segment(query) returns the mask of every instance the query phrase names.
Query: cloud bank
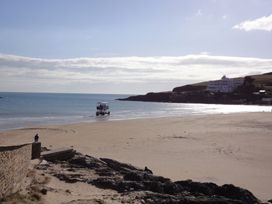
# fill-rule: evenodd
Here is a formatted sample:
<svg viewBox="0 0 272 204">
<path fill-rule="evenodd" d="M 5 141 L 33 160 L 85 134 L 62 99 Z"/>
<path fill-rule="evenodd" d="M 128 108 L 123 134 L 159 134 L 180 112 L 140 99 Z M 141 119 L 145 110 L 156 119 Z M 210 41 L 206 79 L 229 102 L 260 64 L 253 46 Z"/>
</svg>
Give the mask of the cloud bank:
<svg viewBox="0 0 272 204">
<path fill-rule="evenodd" d="M 272 59 L 249 58 L 239 57 L 200 55 L 172 56 L 148 57 L 135 57 L 137 56 L 125 57 L 91 58 L 52 59 L 33 58 L 11 55 L 0 54 L 0 91 L 22 91 L 77 92 L 132 93 L 143 93 L 149 91 L 156 91 L 171 90 L 174 86 L 192 82 L 196 82 L 204 80 L 216 79 L 225 74 L 231 77 L 242 76 L 251 73 L 259 73 L 272 71 Z"/>
<path fill-rule="evenodd" d="M 241 23 L 234 26 L 233 25 L 233 29 L 245 30 L 246 31 L 259 30 L 268 31 L 272 31 L 272 13 L 271 15 L 266 17 L 266 16 L 253 20 L 249 20 L 242 22 Z"/>
</svg>

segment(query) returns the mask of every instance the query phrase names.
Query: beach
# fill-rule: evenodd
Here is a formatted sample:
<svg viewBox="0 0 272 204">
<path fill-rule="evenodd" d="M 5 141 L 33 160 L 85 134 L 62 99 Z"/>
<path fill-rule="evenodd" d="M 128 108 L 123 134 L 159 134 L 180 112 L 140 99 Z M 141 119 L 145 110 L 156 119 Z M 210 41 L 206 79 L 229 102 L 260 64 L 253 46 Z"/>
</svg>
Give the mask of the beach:
<svg viewBox="0 0 272 204">
<path fill-rule="evenodd" d="M 41 126 L 0 132 L 0 145 L 11 145 L 32 142 L 35 134 L 38 133 L 43 146 L 50 148 L 71 147 L 82 153 L 91 155 L 97 157 L 102 157 L 111 158 L 122 162 L 129 163 L 142 168 L 146 166 L 154 172 L 154 174 L 171 178 L 173 180 L 181 180 L 190 179 L 197 181 L 213 182 L 220 185 L 230 183 L 247 189 L 254 193 L 257 197 L 263 200 L 272 199 L 272 113 L 235 113 L 233 114 L 221 114 L 175 117 L 144 119 L 137 119 L 114 121 L 104 121 L 88 123 L 81 123 L 65 125 L 59 125 Z"/>
</svg>

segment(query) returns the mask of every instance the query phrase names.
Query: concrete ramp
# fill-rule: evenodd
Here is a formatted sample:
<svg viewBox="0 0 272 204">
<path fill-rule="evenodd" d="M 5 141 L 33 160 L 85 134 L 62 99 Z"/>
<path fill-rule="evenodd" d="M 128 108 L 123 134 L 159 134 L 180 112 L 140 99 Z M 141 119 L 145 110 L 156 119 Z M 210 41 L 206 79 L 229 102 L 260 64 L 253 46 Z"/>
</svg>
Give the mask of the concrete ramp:
<svg viewBox="0 0 272 204">
<path fill-rule="evenodd" d="M 75 154 L 76 151 L 74 149 L 70 148 L 58 148 L 60 149 L 56 149 L 48 151 L 42 152 L 41 155 L 42 158 L 48 161 L 62 160 L 66 160 L 72 158 Z"/>
</svg>

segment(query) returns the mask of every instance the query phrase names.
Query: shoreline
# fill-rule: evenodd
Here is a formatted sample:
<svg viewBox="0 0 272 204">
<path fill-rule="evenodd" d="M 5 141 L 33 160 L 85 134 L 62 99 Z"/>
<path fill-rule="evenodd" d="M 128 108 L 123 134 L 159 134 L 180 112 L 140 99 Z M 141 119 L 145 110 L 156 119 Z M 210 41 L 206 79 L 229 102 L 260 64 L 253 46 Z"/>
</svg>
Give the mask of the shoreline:
<svg viewBox="0 0 272 204">
<path fill-rule="evenodd" d="M 51 122 L 36 122 L 38 123 L 32 125 L 28 125 L 11 128 L 1 129 L 0 127 L 0 133 L 13 130 L 18 130 L 28 128 L 34 128 L 38 126 L 45 126 L 66 125 L 71 125 L 81 123 L 90 123 L 112 121 L 120 121 L 144 119 L 168 118 L 178 118 L 195 116 L 214 115 L 222 115 L 220 114 L 227 115 L 231 114 L 256 113 L 261 113 L 263 112 L 268 113 L 272 112 L 272 106 L 270 105 L 248 105 L 238 104 L 239 105 L 237 106 L 242 106 L 271 107 L 271 112 L 269 108 L 269 110 L 248 111 L 226 112 L 199 112 L 189 113 L 191 114 L 186 113 L 182 115 L 176 115 L 160 116 L 156 115 L 150 116 L 144 116 L 121 118 L 109 118 L 111 117 L 98 118 L 94 116 L 88 116 L 89 120 L 83 119 L 78 119 L 80 118 L 88 118 L 85 116 L 72 116 L 76 118 L 77 118 L 77 120 L 61 122 L 57 121 Z M 236 106 L 237 104 L 203 104 L 201 103 L 200 105 L 216 105 L 220 106 L 221 105 L 228 106 L 228 105 L 232 106 Z M 59 116 L 55 118 L 61 117 L 66 118 L 71 116 Z M 189 103 L 195 105 L 199 105 L 198 103 Z M 161 103 L 159 102 L 153 102 L 156 103 Z M 190 104 L 188 103 L 183 103 L 186 104 Z"/>
<path fill-rule="evenodd" d="M 271 113 L 268 112 L 264 113 L 240 113 L 222 114 L 196 115 L 181 117 L 169 117 L 146 119 L 117 120 L 102 122 L 88 122 L 72 124 L 41 126 L 0 132 L 0 145 L 8 145 L 26 142 L 31 142 L 35 133 L 39 133 L 41 141 L 43 145 L 51 148 L 66 147 L 72 146 L 76 149 L 85 154 L 93 155 L 97 157 L 105 157 L 115 159 L 122 162 L 131 163 L 139 167 L 149 166 L 157 175 L 161 175 L 176 180 L 193 179 L 194 181 L 209 182 L 214 182 L 218 184 L 232 183 L 236 185 L 250 190 L 258 197 L 266 200 L 271 199 L 272 191 L 272 156 L 271 152 L 272 146 L 272 128 L 270 127 L 272 123 Z"/>
<path fill-rule="evenodd" d="M 0 123 L 0 132 L 13 129 L 17 129 L 27 127 L 32 127 L 44 125 L 58 125 L 71 124 L 81 122 L 96 122 L 95 111 L 96 103 L 99 101 L 105 101 L 109 102 L 111 113 L 110 120 L 121 120 L 141 118 L 175 117 L 193 115 L 198 115 L 240 112 L 271 112 L 272 106 L 248 105 L 228 105 L 216 104 L 194 103 L 168 103 L 150 102 L 146 103 L 142 102 L 131 102 L 114 100 L 119 97 L 118 96 L 94 94 L 80 95 L 66 94 L 68 95 L 59 94 L 51 95 L 53 94 L 27 93 L 7 93 L 3 101 L 1 99 L 0 108 L 2 108 Z M 23 110 L 19 107 L 24 107 L 24 110 Z"/>
<path fill-rule="evenodd" d="M 189 115 L 171 116 L 158 116 L 144 117 L 126 118 L 122 118 L 108 119 L 111 116 L 107 116 L 108 118 L 102 118 L 91 120 L 83 120 L 79 122 L 74 122 L 76 121 L 70 122 L 56 123 L 40 124 L 36 124 L 24 127 L 20 127 L 4 129 L 0 129 L 0 133 L 16 130 L 28 129 L 33 128 L 40 127 L 55 126 L 70 125 L 74 125 L 84 123 L 88 123 L 107 122 L 121 121 L 134 120 L 157 119 L 166 118 L 164 119 L 171 118 L 179 118 L 190 117 L 207 115 L 219 115 L 224 114 L 222 115 L 229 114 L 236 114 L 234 113 L 196 113 L 194 114 Z M 242 112 L 245 113 L 252 113 L 250 112 Z"/>
</svg>

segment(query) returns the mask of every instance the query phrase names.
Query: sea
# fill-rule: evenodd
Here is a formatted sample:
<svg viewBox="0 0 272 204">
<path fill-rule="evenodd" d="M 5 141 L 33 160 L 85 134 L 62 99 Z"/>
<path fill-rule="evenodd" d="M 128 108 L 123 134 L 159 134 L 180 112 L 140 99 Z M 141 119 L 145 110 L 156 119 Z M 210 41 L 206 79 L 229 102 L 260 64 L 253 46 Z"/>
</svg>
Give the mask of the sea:
<svg viewBox="0 0 272 204">
<path fill-rule="evenodd" d="M 28 93 L 0 92 L 0 131 L 13 129 L 34 127 L 39 125 L 60 124 L 65 124 L 83 122 L 90 122 L 146 118 L 171 117 L 171 116 L 180 117 L 185 117 L 193 115 L 217 114 L 221 113 L 225 114 L 243 112 L 271 112 L 272 106 L 242 105 L 226 105 L 204 104 L 180 103 L 168 103 L 146 102 L 120 101 L 115 99 L 128 97 L 130 95 L 106 94 L 77 94 L 55 93 Z M 102 116 L 96 117 L 95 111 L 97 102 L 108 102 L 111 112 L 110 116 Z"/>
</svg>

